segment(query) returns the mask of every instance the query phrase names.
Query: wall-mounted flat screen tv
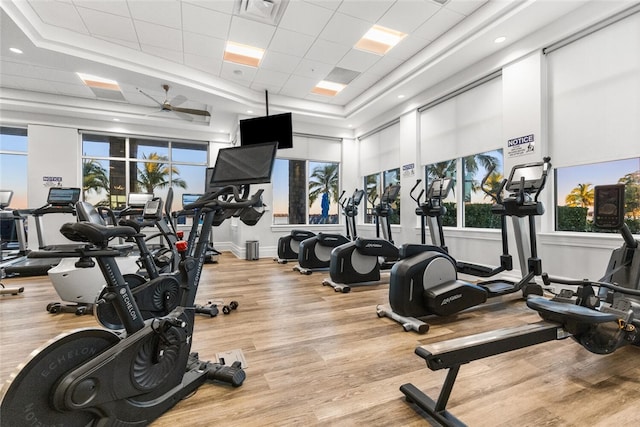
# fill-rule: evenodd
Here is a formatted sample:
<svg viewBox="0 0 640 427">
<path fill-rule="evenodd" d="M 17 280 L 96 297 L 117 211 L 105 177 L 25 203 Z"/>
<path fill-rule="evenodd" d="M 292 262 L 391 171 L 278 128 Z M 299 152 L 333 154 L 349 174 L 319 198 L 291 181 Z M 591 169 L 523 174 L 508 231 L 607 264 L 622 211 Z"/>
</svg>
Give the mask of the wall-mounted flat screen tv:
<svg viewBox="0 0 640 427">
<path fill-rule="evenodd" d="M 292 133 L 292 117 L 291 113 L 284 113 L 282 114 L 272 115 L 248 119 L 240 120 L 240 137 L 242 146 L 258 144 L 268 142 L 278 142 L 278 149 L 293 148 Z"/>
</svg>

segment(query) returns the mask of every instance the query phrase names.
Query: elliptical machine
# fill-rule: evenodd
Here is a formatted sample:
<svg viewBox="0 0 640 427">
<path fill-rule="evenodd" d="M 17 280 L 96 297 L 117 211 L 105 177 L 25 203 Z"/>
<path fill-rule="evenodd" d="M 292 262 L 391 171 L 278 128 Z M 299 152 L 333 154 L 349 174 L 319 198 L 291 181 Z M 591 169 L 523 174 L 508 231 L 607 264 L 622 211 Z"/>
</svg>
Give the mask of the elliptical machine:
<svg viewBox="0 0 640 427">
<path fill-rule="evenodd" d="M 433 399 L 410 382 L 401 386 L 400 390 L 406 397 L 407 402 L 416 404 L 441 426 L 459 426 L 464 424 L 445 408 L 447 404 L 461 366 L 472 361 L 550 341 L 571 338 L 592 353 L 607 355 L 626 345 L 640 346 L 640 248 L 640 242 L 634 238 L 624 221 L 624 184 L 596 186 L 594 190 L 594 225 L 600 228 L 619 230 L 625 243 L 613 251 L 604 276 L 599 282 L 586 279 L 573 281 L 548 278 L 546 274 L 541 275 L 546 286 L 555 283 L 576 287 L 575 291 L 566 289 L 550 300 L 536 296 L 527 298 L 527 307 L 537 311 L 543 320 L 539 322 L 516 327 L 501 329 L 417 347 L 415 353 L 424 360 L 431 371 L 447 369 L 447 375 L 437 399 Z"/>
<path fill-rule="evenodd" d="M 277 248 L 277 257 L 273 259 L 280 264 L 286 264 L 290 260 L 298 260 L 300 251 L 299 247 L 301 242 L 315 236 L 316 234 L 308 230 L 296 229 L 292 229 L 289 235 L 283 236 L 278 239 Z"/>
<path fill-rule="evenodd" d="M 319 233 L 315 236 L 304 240 L 300 242 L 299 249 L 298 263 L 292 270 L 298 271 L 302 274 L 310 275 L 314 270 L 327 269 L 330 265 L 331 252 L 334 248 L 357 238 L 356 219 L 358 212 L 358 207 L 364 195 L 364 190 L 360 190 L 356 189 L 351 197 L 344 199 L 340 196 L 341 202 L 342 212 L 345 217 L 346 229 L 346 235 L 334 233 Z"/>
<path fill-rule="evenodd" d="M 542 274 L 541 260 L 537 256 L 535 217 L 544 214 L 544 208 L 538 197 L 545 184 L 548 173 L 551 167 L 550 158 L 546 157 L 542 162 L 522 164 L 513 167 L 508 179 L 504 179 L 495 197 L 496 202 L 492 207 L 492 212 L 501 216 L 503 254 L 501 256 L 501 265 L 496 268 L 488 268 L 467 263 L 458 262 L 444 250 L 437 246 L 404 245 L 400 250 L 401 260 L 392 268 L 389 292 L 389 307 L 381 305 L 377 306 L 376 310 L 379 317 L 388 317 L 402 324 L 405 331 L 413 330 L 420 333 L 426 333 L 430 326 L 420 319 L 430 315 L 447 316 L 486 302 L 488 298 L 497 297 L 521 291 L 524 297 L 531 294 L 542 295 L 542 287 L 534 282 L 533 278 Z M 530 252 L 522 277 L 518 282 L 502 279 L 495 279 L 475 284 L 458 279 L 458 272 L 471 273 L 477 276 L 493 275 L 506 270 L 511 270 L 511 256 L 508 252 L 506 221 L 507 216 L 513 217 L 517 240 L 521 238 L 518 219 L 528 217 Z M 499 197 L 503 190 L 510 194 L 504 198 Z"/>
<path fill-rule="evenodd" d="M 410 196 L 417 204 L 415 211 L 416 215 L 420 217 L 421 229 L 421 244 L 426 245 L 426 229 L 428 224 L 432 245 L 440 247 L 447 252 L 443 230 L 442 217 L 446 214 L 447 210 L 442 201 L 447 197 L 454 183 L 453 179 L 449 178 L 438 178 L 432 180 L 427 191 L 424 204 L 420 201 L 424 192 L 423 188 L 416 198 L 413 193 L 422 180 L 418 179 L 410 192 Z"/>
<path fill-rule="evenodd" d="M 351 286 L 356 285 L 360 286 L 378 284 L 381 278 L 380 271 L 390 269 L 399 256 L 399 250 L 393 243 L 389 218 L 393 213 L 392 203 L 397 199 L 400 189 L 400 184 L 387 186 L 379 204 L 375 206 L 374 213 L 376 220 L 376 235 L 384 234 L 382 238 L 365 238 L 359 237 L 352 241 L 339 246 L 333 249 L 329 265 L 330 279 L 324 279 L 322 284 L 333 287 L 335 291 L 345 293 L 350 292 Z"/>
<path fill-rule="evenodd" d="M 180 305 L 166 316 L 144 320 L 133 296 L 114 260 L 115 252 L 107 246 L 110 239 L 121 237 L 125 238 L 135 236 L 136 230 L 128 226 L 106 227 L 89 223 L 65 224 L 61 230 L 68 239 L 90 243 L 77 251 L 81 256 L 95 258 L 108 282 L 104 303 L 113 306 L 125 328 L 126 333 L 120 334 L 102 329 L 84 329 L 60 336 L 38 351 L 22 366 L 4 389 L 0 405 L 3 423 L 14 426 L 41 424 L 73 426 L 135 425 L 140 426 L 149 424 L 208 380 L 217 381 L 237 387 L 243 384 L 245 374 L 238 361 L 229 366 L 199 360 L 197 353 L 191 353 L 194 322 L 194 301 L 204 262 L 204 256 L 215 212 L 219 208 L 245 208 L 260 204 L 262 189 L 250 198 L 241 195 L 237 185 L 227 185 L 232 181 L 244 185 L 246 194 L 250 184 L 269 182 L 277 146 L 276 142 L 220 150 L 212 180 L 219 179 L 222 190 L 187 207 L 199 210 L 198 218 L 203 218 L 202 230 L 192 257 L 187 254 L 185 242 L 179 244 L 182 295 Z M 221 201 L 218 196 L 224 193 L 233 193 L 233 200 Z M 246 171 L 259 171 L 260 176 L 250 174 Z"/>
</svg>

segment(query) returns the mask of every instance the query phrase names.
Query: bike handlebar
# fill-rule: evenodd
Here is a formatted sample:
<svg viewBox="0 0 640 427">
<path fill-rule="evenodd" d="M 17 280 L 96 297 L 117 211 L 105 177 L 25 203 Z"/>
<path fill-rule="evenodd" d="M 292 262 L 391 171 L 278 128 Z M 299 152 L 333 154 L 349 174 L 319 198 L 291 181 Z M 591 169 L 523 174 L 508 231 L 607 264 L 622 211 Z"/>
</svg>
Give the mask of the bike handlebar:
<svg viewBox="0 0 640 427">
<path fill-rule="evenodd" d="M 603 287 L 614 291 L 629 295 L 636 296 L 640 296 L 640 290 L 632 289 L 619 286 L 615 284 L 604 282 L 597 281 L 593 281 L 588 279 L 577 280 L 554 278 L 549 277 L 547 273 L 543 273 L 542 276 L 543 283 L 548 286 L 552 283 L 562 284 L 566 285 L 575 286 L 579 286 L 583 285 Z"/>
</svg>

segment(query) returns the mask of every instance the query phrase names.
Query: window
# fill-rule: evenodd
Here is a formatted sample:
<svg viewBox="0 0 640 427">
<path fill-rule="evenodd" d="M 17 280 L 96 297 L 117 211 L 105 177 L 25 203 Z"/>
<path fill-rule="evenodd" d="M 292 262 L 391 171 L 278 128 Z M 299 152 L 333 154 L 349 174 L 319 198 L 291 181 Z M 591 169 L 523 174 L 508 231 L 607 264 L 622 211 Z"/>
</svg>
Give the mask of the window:
<svg viewBox="0 0 640 427">
<path fill-rule="evenodd" d="M 338 200 L 339 194 L 339 163 L 282 159 L 276 159 L 272 176 L 274 204 L 274 225 L 293 224 L 339 224 Z"/>
<path fill-rule="evenodd" d="M 375 217 L 373 214 L 373 208 L 381 202 L 380 198 L 389 185 L 400 185 L 400 168 L 395 168 L 383 172 L 367 175 L 364 179 L 364 188 L 366 189 L 365 212 L 365 223 L 370 224 L 375 224 Z M 399 197 L 390 205 L 393 209 L 393 213 L 388 219 L 390 224 L 400 224 L 400 201 Z"/>
<path fill-rule="evenodd" d="M 463 202 L 462 218 L 464 227 L 477 228 L 500 228 L 500 217 L 491 213 L 491 207 L 494 203 L 493 199 L 482 190 L 481 185 L 482 181 L 486 176 L 485 188 L 492 193 L 496 193 L 503 179 L 503 151 L 499 149 L 466 156 L 460 159 L 453 159 L 425 165 L 426 190 L 432 180 L 439 178 L 450 177 L 454 178 L 454 188 L 443 202 L 447 212 L 443 218 L 443 226 L 457 226 L 458 202 Z M 458 183 L 458 163 L 462 168 L 462 183 Z M 487 175 L 493 167 L 491 174 Z"/>
<path fill-rule="evenodd" d="M 485 188 L 490 192 L 496 194 L 503 179 L 503 160 L 502 149 L 467 156 L 462 159 L 463 171 L 464 227 L 477 228 L 500 228 L 500 217 L 491 213 L 491 207 L 495 202 L 481 187 L 482 180 L 486 177 Z M 489 173 L 493 168 L 493 172 Z"/>
<path fill-rule="evenodd" d="M 169 188 L 173 186 L 175 207 L 183 193 L 203 193 L 204 189 L 208 152 L 208 143 L 150 139 L 105 135 L 83 134 L 82 146 L 83 158 L 83 199 L 95 205 L 103 205 L 115 207 L 125 204 L 128 192 L 148 192 L 165 199 Z"/>
<path fill-rule="evenodd" d="M 11 203 L 11 208 L 28 208 L 27 195 L 27 180 L 28 176 L 27 171 L 27 130 L 20 128 L 0 127 L 0 188 L 6 190 L 12 190 L 13 192 Z"/>
<path fill-rule="evenodd" d="M 640 233 L 640 158 L 630 159 L 559 168 L 555 170 L 556 196 L 557 194 L 556 225 L 556 231 L 600 232 L 601 230 L 594 228 L 593 223 L 594 186 L 621 183 L 625 184 L 625 221 L 633 233 Z"/>
</svg>

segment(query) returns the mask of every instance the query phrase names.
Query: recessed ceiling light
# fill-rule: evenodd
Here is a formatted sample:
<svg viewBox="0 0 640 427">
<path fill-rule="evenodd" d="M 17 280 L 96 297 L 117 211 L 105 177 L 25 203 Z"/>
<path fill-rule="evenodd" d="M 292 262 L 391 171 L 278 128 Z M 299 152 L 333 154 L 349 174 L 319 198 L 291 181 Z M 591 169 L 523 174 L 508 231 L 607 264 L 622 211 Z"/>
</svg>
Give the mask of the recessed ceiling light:
<svg viewBox="0 0 640 427">
<path fill-rule="evenodd" d="M 113 118 L 113 121 L 119 122 L 121 120 L 118 118 Z"/>
<path fill-rule="evenodd" d="M 494 41 L 494 43 L 498 44 L 500 43 L 504 43 L 502 42 L 506 41 L 506 37 L 504 36 L 499 36 L 501 37 L 497 37 Z"/>
<path fill-rule="evenodd" d="M 253 114 L 253 110 L 247 110 L 248 115 L 249 114 Z"/>
<path fill-rule="evenodd" d="M 374 25 L 356 44 L 354 47 L 358 49 L 367 51 L 381 55 L 385 54 L 402 40 L 407 35 L 401 32 L 376 25 Z"/>
<path fill-rule="evenodd" d="M 82 73 L 76 73 L 82 80 L 86 86 L 103 89 L 121 91 L 117 81 L 101 77 L 91 75 Z"/>
<path fill-rule="evenodd" d="M 258 66 L 264 54 L 264 49 L 254 47 L 228 41 L 225 50 L 223 59 L 226 61 L 254 67 Z"/>
<path fill-rule="evenodd" d="M 18 54 L 22 54 L 24 52 L 21 49 L 13 47 L 12 46 L 9 50 L 14 53 Z"/>
<path fill-rule="evenodd" d="M 312 89 L 312 93 L 328 96 L 334 96 L 338 94 L 342 90 L 346 87 L 346 85 L 329 81 L 322 80 Z"/>
<path fill-rule="evenodd" d="M 403 94 L 401 94 L 397 96 L 398 99 L 402 99 L 406 96 Z"/>
</svg>

